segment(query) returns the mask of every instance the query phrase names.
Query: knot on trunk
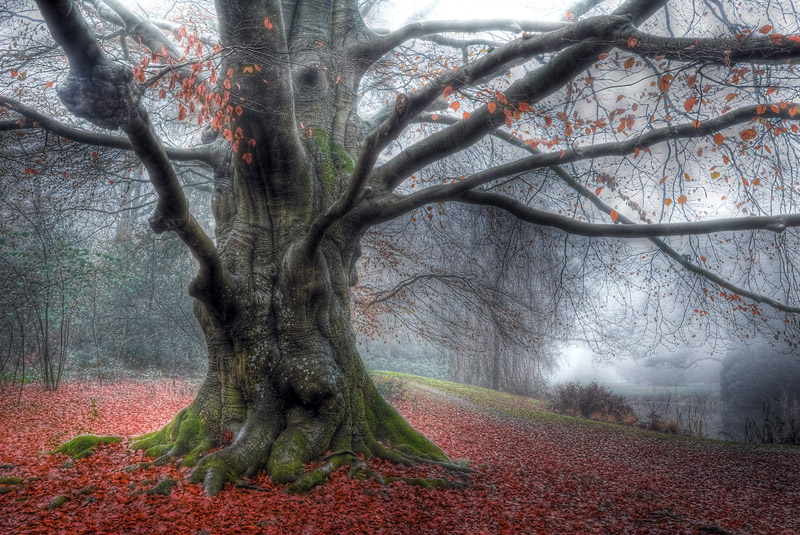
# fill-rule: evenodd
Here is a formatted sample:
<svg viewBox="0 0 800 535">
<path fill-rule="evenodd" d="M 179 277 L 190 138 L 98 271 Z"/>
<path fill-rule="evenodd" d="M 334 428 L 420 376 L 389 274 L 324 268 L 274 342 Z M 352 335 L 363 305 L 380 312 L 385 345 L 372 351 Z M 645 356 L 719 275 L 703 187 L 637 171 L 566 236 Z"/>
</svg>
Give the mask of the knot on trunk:
<svg viewBox="0 0 800 535">
<path fill-rule="evenodd" d="M 408 97 L 402 93 L 397 96 L 395 104 L 395 111 L 398 117 L 404 118 L 408 111 L 409 107 Z"/>
<path fill-rule="evenodd" d="M 65 82 L 57 90 L 60 99 L 71 113 L 103 128 L 116 129 L 129 123 L 138 115 L 139 93 L 130 70 L 106 61 L 87 74 L 71 71 Z"/>
</svg>

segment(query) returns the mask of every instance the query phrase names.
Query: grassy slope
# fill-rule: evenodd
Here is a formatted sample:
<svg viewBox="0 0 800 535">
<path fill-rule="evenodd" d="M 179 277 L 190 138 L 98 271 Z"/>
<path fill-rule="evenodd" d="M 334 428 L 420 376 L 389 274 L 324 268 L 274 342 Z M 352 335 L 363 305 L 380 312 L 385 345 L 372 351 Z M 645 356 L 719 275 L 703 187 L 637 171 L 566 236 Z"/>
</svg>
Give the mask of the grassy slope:
<svg viewBox="0 0 800 535">
<path fill-rule="evenodd" d="M 709 438 L 659 433 L 634 426 L 612 424 L 568 416 L 546 411 L 546 405 L 542 400 L 511 394 L 477 386 L 451 382 L 398 372 L 370 371 L 374 381 L 380 386 L 381 382 L 399 381 L 407 388 L 417 385 L 463 399 L 495 414 L 511 416 L 530 424 L 544 426 L 556 424 L 576 427 L 605 428 L 612 433 L 620 433 L 632 436 L 655 437 L 670 439 L 680 442 L 692 441 L 713 443 L 735 447 L 755 448 L 798 449 L 794 447 L 779 445 L 764 445 L 717 440 Z"/>
</svg>

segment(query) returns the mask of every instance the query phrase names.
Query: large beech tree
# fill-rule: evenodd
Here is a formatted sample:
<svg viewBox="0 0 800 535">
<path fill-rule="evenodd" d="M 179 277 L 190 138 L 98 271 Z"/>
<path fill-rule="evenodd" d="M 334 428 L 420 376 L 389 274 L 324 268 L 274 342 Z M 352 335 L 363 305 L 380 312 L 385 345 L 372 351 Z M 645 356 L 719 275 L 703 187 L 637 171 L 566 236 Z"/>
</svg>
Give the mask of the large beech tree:
<svg viewBox="0 0 800 535">
<path fill-rule="evenodd" d="M 372 227 L 417 212 L 446 219 L 443 202 L 471 203 L 505 211 L 528 223 L 589 237 L 640 238 L 701 282 L 703 293 L 751 312 L 797 313 L 796 291 L 777 270 L 761 270 L 771 289 L 730 273 L 711 251 L 701 257 L 682 253 L 665 236 L 713 236 L 706 242 L 689 239 L 694 251 L 705 243 L 723 250 L 731 233 L 761 229 L 777 259 L 798 244 L 792 227 L 800 226 L 794 148 L 800 105 L 791 100 L 792 62 L 800 56 L 798 19 L 789 2 L 671 2 L 664 0 L 580 1 L 559 22 L 495 19 L 414 22 L 390 31 L 370 27 L 364 14 L 375 3 L 352 0 L 228 0 L 216 2 L 215 21 L 200 22 L 196 5 L 193 24 L 149 18 L 120 0 L 37 0 L 41 16 L 7 4 L 3 40 L 13 38 L 4 65 L 3 132 L 35 128 L 56 139 L 134 152 L 143 165 L 159 199 L 149 221 L 154 233 L 175 232 L 195 256 L 199 270 L 189 288 L 208 351 L 208 373 L 195 401 L 164 428 L 134 445 L 164 459 L 182 458 L 211 495 L 236 478 L 265 469 L 276 482 L 293 482 L 291 490 L 308 490 L 337 467 L 374 454 L 401 463 L 434 462 L 452 466 L 442 451 L 408 425 L 376 391 L 359 358 L 350 321 L 350 302 L 361 238 Z M 199 163 L 213 174 L 214 237 L 191 215 L 175 166 L 187 162 Z M 439 172 L 441 161 L 504 144 L 461 174 Z M 185 127 L 183 136 L 160 124 L 168 105 Z M 306 474 L 303 463 L 324 458 L 320 467 Z M 53 73 L 63 53 L 69 71 Z M 74 118 L 59 113 L 53 93 Z M 403 79 L 394 83 L 382 77 L 393 72 Z M 181 147 L 163 139 L 190 140 Z M 389 94 L 388 106 L 374 105 Z"/>
</svg>

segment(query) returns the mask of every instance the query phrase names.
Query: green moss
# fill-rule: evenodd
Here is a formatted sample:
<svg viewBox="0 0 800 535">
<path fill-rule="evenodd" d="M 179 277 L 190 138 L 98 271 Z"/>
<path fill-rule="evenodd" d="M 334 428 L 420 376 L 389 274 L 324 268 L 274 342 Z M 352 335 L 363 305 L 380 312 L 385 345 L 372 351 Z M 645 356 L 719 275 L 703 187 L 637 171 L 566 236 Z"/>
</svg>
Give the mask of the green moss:
<svg viewBox="0 0 800 535">
<path fill-rule="evenodd" d="M 374 402 L 366 411 L 367 418 L 375 430 L 374 434 L 377 439 L 386 441 L 393 445 L 398 451 L 437 461 L 449 461 L 448 457 L 429 439 L 411 427 L 399 413 L 387 402 L 376 393 L 374 397 Z"/>
<path fill-rule="evenodd" d="M 308 492 L 316 486 L 325 482 L 326 476 L 321 470 L 317 469 L 303 475 L 287 488 L 287 492 L 291 494 L 303 494 Z"/>
<path fill-rule="evenodd" d="M 196 447 L 184 458 L 182 462 L 182 466 L 189 467 L 193 467 L 197 465 L 202 455 L 208 452 L 211 448 L 211 444 L 210 439 L 202 442 Z"/>
<path fill-rule="evenodd" d="M 292 483 L 305 474 L 305 470 L 301 462 L 289 462 L 289 463 L 279 464 L 273 467 L 270 471 L 270 476 L 273 482 L 277 484 Z"/>
<path fill-rule="evenodd" d="M 23 483 L 23 479 L 17 477 L 9 476 L 2 476 L 4 477 L 0 477 L 0 484 L 7 485 L 16 485 L 21 484 Z"/>
<path fill-rule="evenodd" d="M 145 452 L 145 456 L 158 458 L 165 454 L 171 450 L 171 444 L 159 444 L 148 448 Z"/>
<path fill-rule="evenodd" d="M 272 477 L 273 481 L 282 483 L 295 481 L 298 477 L 304 473 L 302 463 L 310 461 L 311 446 L 302 429 L 289 427 L 280 435 L 273 445 L 267 465 L 268 470 Z M 276 480 L 276 472 L 280 480 Z"/>
<path fill-rule="evenodd" d="M 355 159 L 348 153 L 343 145 L 335 142 L 331 148 L 331 156 L 341 171 L 349 174 L 353 172 L 355 168 Z"/>
<path fill-rule="evenodd" d="M 314 131 L 314 141 L 322 156 L 322 176 L 324 184 L 329 188 L 336 185 L 338 175 L 352 173 L 355 167 L 355 160 L 346 150 L 344 146 L 331 140 L 330 132 L 323 128 L 317 127 Z"/>
<path fill-rule="evenodd" d="M 81 496 L 95 492 L 98 488 L 97 485 L 93 484 L 92 485 L 88 485 L 78 490 L 75 494 L 77 496 Z"/>
<path fill-rule="evenodd" d="M 178 455 L 193 451 L 201 445 L 207 450 L 210 449 L 210 430 L 204 419 L 189 407 L 180 412 L 161 430 L 138 437 L 131 446 L 132 449 L 145 449 L 145 455 L 159 457 L 171 451 Z"/>
<path fill-rule="evenodd" d="M 61 453 L 74 458 L 84 458 L 89 456 L 98 445 L 103 444 L 111 444 L 121 442 L 122 438 L 114 436 L 81 435 L 74 438 L 55 450 L 55 453 Z"/>
<path fill-rule="evenodd" d="M 178 481 L 174 479 L 166 477 L 160 480 L 154 487 L 147 491 L 147 494 L 169 495 L 173 487 L 177 485 Z"/>
<path fill-rule="evenodd" d="M 139 450 L 142 449 L 146 450 L 163 443 L 165 434 L 163 430 L 154 432 L 138 437 L 135 437 L 134 442 L 130 445 L 131 449 Z"/>
<path fill-rule="evenodd" d="M 67 497 L 63 495 L 59 495 L 50 501 L 46 507 L 47 511 L 52 511 L 64 504 L 67 500 Z"/>
<path fill-rule="evenodd" d="M 153 464 L 149 462 L 140 462 L 133 465 L 130 465 L 123 468 L 124 471 L 129 472 L 137 471 L 137 470 L 149 468 Z"/>
<path fill-rule="evenodd" d="M 193 471 L 191 475 L 191 481 L 198 483 L 202 482 L 208 496 L 214 496 L 219 493 L 227 482 L 235 482 L 238 473 L 237 469 L 226 460 L 217 454 L 206 457 L 202 461 Z"/>
</svg>

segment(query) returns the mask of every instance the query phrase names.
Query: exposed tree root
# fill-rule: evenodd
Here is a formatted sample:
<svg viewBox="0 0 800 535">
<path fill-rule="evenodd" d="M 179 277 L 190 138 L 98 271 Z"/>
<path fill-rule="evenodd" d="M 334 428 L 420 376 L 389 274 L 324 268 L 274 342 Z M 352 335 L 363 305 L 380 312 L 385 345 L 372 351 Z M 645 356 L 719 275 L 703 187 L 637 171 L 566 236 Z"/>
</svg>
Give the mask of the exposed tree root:
<svg viewBox="0 0 800 535">
<path fill-rule="evenodd" d="M 105 444 L 121 443 L 122 438 L 114 436 L 102 436 L 87 434 L 89 435 L 80 435 L 67 442 L 54 451 L 64 454 L 76 459 L 84 458 L 90 456 L 98 445 Z"/>
<path fill-rule="evenodd" d="M 150 463 L 141 463 L 138 468 L 174 462 L 193 468 L 190 478 L 193 482 L 202 483 L 208 496 L 220 493 L 226 483 L 243 486 L 243 479 L 265 469 L 275 484 L 288 484 L 286 491 L 293 494 L 305 493 L 325 482 L 332 473 L 342 467 L 351 465 L 350 477 L 369 478 L 384 484 L 400 479 L 409 484 L 433 488 L 462 488 L 470 483 L 432 478 L 386 478 L 367 468 L 362 459 L 375 457 L 406 466 L 427 464 L 464 474 L 474 471 L 463 464 L 451 461 L 435 444 L 410 426 L 394 408 L 379 396 L 369 382 L 364 396 L 350 405 L 350 414 L 359 418 L 346 418 L 343 400 L 335 398 L 328 405 L 331 410 L 315 412 L 299 408 L 289 409 L 283 418 L 267 417 L 269 411 L 253 409 L 243 425 L 238 425 L 232 443 L 213 439 L 221 433 L 194 405 L 183 410 L 161 430 L 138 438 L 130 447 L 143 450 L 146 456 L 156 458 Z M 323 464 L 307 471 L 306 464 L 321 459 Z"/>
<path fill-rule="evenodd" d="M 184 466 L 195 466 L 200 458 L 212 448 L 213 444 L 209 427 L 199 415 L 190 406 L 178 413 L 172 421 L 160 430 L 137 438 L 130 448 L 145 450 L 145 455 L 149 457 L 156 457 L 155 464 L 162 465 L 176 458 L 181 458 Z"/>
</svg>

